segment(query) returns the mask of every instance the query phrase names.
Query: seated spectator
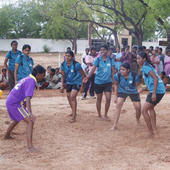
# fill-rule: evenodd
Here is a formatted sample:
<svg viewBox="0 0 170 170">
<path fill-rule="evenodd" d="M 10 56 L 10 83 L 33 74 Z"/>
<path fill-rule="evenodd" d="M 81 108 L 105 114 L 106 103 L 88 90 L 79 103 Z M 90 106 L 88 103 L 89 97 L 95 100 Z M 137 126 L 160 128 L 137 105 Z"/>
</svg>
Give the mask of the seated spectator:
<svg viewBox="0 0 170 170">
<path fill-rule="evenodd" d="M 167 75 L 166 77 L 166 73 L 164 72 L 163 71 L 160 75 L 160 77 L 162 80 L 166 88 L 167 84 L 169 84 L 170 83 L 170 79 Z"/>
<path fill-rule="evenodd" d="M 47 67 L 47 71 L 46 75 L 49 75 L 51 71 L 52 67 L 50 66 Z"/>
<path fill-rule="evenodd" d="M 50 74 L 46 76 L 46 83 L 48 83 L 48 85 L 47 89 L 60 89 L 61 87 L 61 79 L 62 75 L 59 73 L 59 69 L 57 68 L 56 70 L 52 68 Z"/>
<path fill-rule="evenodd" d="M 9 87 L 7 75 L 7 70 L 8 69 L 4 68 L 3 67 L 2 72 L 0 76 L 0 89 L 4 90 L 8 88 Z"/>
</svg>

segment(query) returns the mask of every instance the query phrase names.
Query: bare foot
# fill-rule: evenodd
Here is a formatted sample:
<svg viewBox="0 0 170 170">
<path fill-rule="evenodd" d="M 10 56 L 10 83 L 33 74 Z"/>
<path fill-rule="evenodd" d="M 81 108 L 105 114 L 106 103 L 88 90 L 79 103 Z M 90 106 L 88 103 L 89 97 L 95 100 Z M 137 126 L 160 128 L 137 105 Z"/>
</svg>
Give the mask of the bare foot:
<svg viewBox="0 0 170 170">
<path fill-rule="evenodd" d="M 104 116 L 104 118 L 103 119 L 107 121 L 111 121 L 109 117 L 108 116 Z"/>
<path fill-rule="evenodd" d="M 151 139 L 155 138 L 154 137 L 154 133 L 153 132 L 149 132 L 149 133 L 146 137 L 146 138 Z"/>
<path fill-rule="evenodd" d="M 103 120 L 103 117 L 100 115 L 98 115 L 98 118 L 99 120 Z"/>
<path fill-rule="evenodd" d="M 75 123 L 76 121 L 76 119 L 72 118 L 74 119 L 69 120 L 70 123 Z"/>
<path fill-rule="evenodd" d="M 126 113 L 127 112 L 124 108 L 123 110 L 122 108 L 121 113 Z"/>
<path fill-rule="evenodd" d="M 39 150 L 33 147 L 30 147 L 29 146 L 28 151 L 32 153 L 39 152 L 41 152 Z"/>
<path fill-rule="evenodd" d="M 7 135 L 3 137 L 5 138 L 3 139 L 8 140 L 15 139 L 15 138 L 9 135 Z"/>
<path fill-rule="evenodd" d="M 114 131 L 119 129 L 116 127 L 118 126 L 113 126 L 110 130 Z"/>
<path fill-rule="evenodd" d="M 70 117 L 74 115 L 72 114 L 67 115 L 70 116 Z"/>
</svg>

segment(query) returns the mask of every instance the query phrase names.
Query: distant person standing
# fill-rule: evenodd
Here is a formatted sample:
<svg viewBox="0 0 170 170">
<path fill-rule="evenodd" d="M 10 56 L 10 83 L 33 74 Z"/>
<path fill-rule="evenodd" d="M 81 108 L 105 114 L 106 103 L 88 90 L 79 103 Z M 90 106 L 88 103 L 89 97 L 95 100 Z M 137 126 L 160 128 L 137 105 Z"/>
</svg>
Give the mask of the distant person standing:
<svg viewBox="0 0 170 170">
<path fill-rule="evenodd" d="M 119 71 L 120 67 L 122 63 L 121 61 L 122 55 L 121 51 L 120 53 L 120 48 L 116 48 L 116 52 L 117 52 L 115 56 L 115 67 L 116 71 Z"/>
<path fill-rule="evenodd" d="M 15 69 L 15 63 L 17 56 L 21 55 L 21 51 L 17 50 L 18 44 L 18 42 L 16 41 L 12 41 L 11 44 L 12 49 L 8 52 L 5 58 L 4 62 L 4 66 L 8 71 L 8 77 L 9 87 L 11 91 L 15 85 L 14 71 Z"/>
<path fill-rule="evenodd" d="M 87 82 L 85 86 L 82 98 L 83 99 L 81 100 L 86 99 L 88 91 L 89 89 L 90 96 L 91 98 L 95 98 L 94 87 L 95 74 L 94 72 Z M 90 50 L 90 54 L 85 57 L 85 61 L 87 65 L 86 73 L 88 73 L 92 70 L 93 66 L 93 64 L 98 55 L 97 50 L 96 52 L 96 48 L 92 47 Z"/>
<path fill-rule="evenodd" d="M 82 56 L 82 64 L 81 65 L 83 70 L 84 70 L 86 73 L 87 65 L 85 61 L 86 56 L 89 55 L 90 50 L 91 49 L 87 48 L 86 47 L 85 52 Z"/>
<path fill-rule="evenodd" d="M 22 54 L 17 57 L 15 64 L 15 83 L 16 83 L 20 80 L 30 75 L 31 73 L 32 75 L 33 67 L 34 63 L 32 58 L 29 55 L 31 50 L 31 46 L 26 44 L 26 45 L 23 46 L 22 50 Z"/>
</svg>

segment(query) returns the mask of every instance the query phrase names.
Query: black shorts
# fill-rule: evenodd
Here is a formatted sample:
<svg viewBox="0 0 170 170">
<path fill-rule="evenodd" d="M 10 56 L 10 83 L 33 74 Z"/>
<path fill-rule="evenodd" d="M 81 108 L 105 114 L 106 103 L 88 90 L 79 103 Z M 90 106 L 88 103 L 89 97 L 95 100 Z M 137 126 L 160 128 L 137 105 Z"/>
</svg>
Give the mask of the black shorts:
<svg viewBox="0 0 170 170">
<path fill-rule="evenodd" d="M 79 85 L 73 84 L 75 85 L 66 84 L 66 92 L 68 93 L 72 91 L 72 90 L 76 90 L 79 91 L 81 87 L 81 85 Z"/>
<path fill-rule="evenodd" d="M 112 83 L 108 83 L 104 84 L 95 84 L 94 87 L 95 93 L 98 94 L 105 92 L 112 92 Z"/>
<path fill-rule="evenodd" d="M 123 98 L 126 100 L 127 97 L 130 97 L 131 101 L 134 102 L 140 102 L 140 98 L 139 93 L 135 94 L 130 94 L 122 93 L 118 93 L 118 97 Z"/>
<path fill-rule="evenodd" d="M 156 94 L 156 101 L 152 101 L 152 93 L 150 93 L 147 95 L 146 102 L 150 103 L 154 105 L 156 105 L 160 102 L 164 95 L 165 94 Z"/>
</svg>

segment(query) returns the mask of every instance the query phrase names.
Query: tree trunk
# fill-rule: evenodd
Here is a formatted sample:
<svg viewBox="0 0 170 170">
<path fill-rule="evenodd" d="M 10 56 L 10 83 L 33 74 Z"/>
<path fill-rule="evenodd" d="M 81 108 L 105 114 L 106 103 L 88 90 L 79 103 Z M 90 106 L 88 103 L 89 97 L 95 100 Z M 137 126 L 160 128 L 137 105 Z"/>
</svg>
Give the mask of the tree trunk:
<svg viewBox="0 0 170 170">
<path fill-rule="evenodd" d="M 72 42 L 73 42 L 72 45 L 72 49 L 73 49 L 75 54 L 77 54 L 77 38 L 74 38 Z"/>
<path fill-rule="evenodd" d="M 142 46 L 143 38 L 143 33 L 141 32 L 137 32 L 134 34 L 136 39 L 137 43 L 138 46 Z"/>
<path fill-rule="evenodd" d="M 116 48 L 120 48 L 120 43 L 119 43 L 117 31 L 113 30 L 113 34 L 115 39 L 115 44 Z"/>
<path fill-rule="evenodd" d="M 167 49 L 170 49 L 170 29 L 168 29 L 167 31 L 166 29 L 167 36 L 167 40 L 168 44 Z"/>
</svg>

